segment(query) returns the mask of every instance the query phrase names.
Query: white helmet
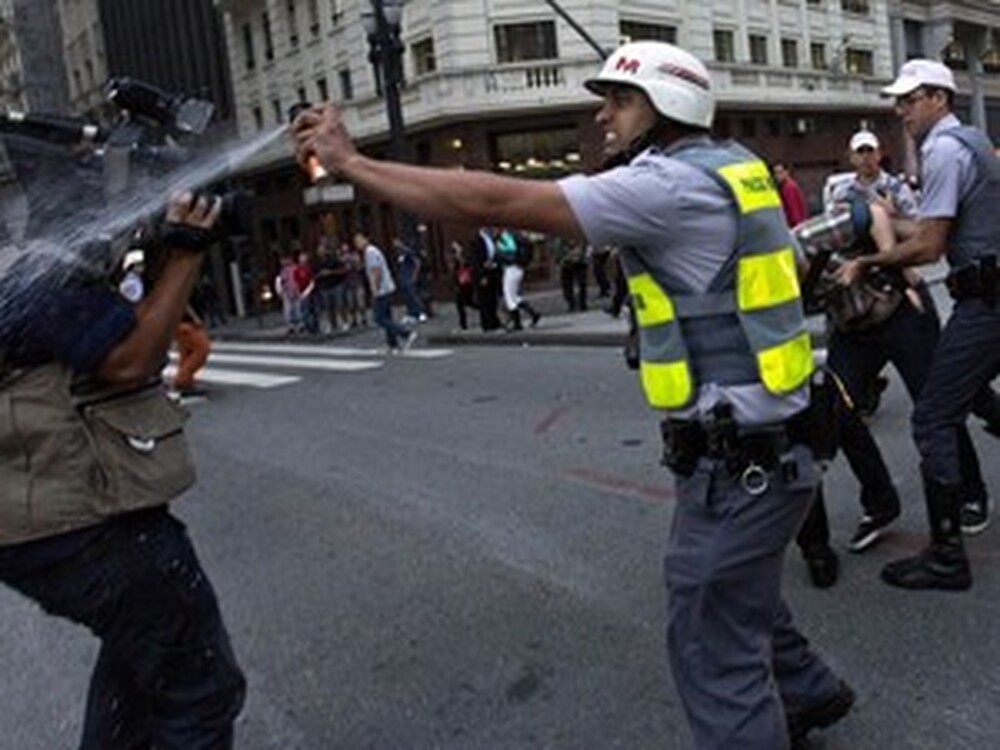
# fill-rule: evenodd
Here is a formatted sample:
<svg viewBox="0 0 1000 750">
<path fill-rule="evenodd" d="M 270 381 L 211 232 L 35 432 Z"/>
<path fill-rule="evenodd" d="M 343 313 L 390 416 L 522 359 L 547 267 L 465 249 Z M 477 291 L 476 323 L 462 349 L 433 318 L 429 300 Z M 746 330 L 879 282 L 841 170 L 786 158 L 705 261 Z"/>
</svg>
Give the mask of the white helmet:
<svg viewBox="0 0 1000 750">
<path fill-rule="evenodd" d="M 609 85 L 624 85 L 640 89 L 646 94 L 655 110 L 664 117 L 682 123 L 704 128 L 711 127 L 715 106 L 708 69 L 698 58 L 672 44 L 653 41 L 638 41 L 623 45 L 608 58 L 598 76 L 586 81 L 584 85 L 593 93 L 602 96 Z"/>
</svg>

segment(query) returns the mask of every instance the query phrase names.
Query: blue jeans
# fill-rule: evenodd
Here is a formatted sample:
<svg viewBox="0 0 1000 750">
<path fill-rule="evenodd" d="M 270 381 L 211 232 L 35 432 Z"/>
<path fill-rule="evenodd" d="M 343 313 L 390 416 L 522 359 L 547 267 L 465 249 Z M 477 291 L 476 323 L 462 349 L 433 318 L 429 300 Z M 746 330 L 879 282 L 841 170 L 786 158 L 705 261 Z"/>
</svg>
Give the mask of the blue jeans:
<svg viewBox="0 0 1000 750">
<path fill-rule="evenodd" d="M 0 548 L 0 580 L 39 603 L 47 612 L 86 626 L 102 641 L 90 685 L 80 750 L 227 750 L 233 746 L 233 724 L 243 705 L 246 681 L 235 660 L 212 588 L 201 568 L 182 523 L 163 509 L 121 515 L 93 528 L 35 542 Z"/>
<path fill-rule="evenodd" d="M 417 284 L 415 279 L 400 278 L 400 287 L 404 300 L 408 315 L 413 318 L 417 318 L 425 313 L 423 306 L 418 293 Z"/>
<path fill-rule="evenodd" d="M 392 294 L 386 294 L 375 297 L 372 310 L 375 323 L 385 331 L 386 341 L 389 348 L 394 349 L 398 347 L 400 338 L 405 339 L 409 336 L 410 331 L 394 321 L 392 315 Z"/>
<path fill-rule="evenodd" d="M 974 404 L 1000 370 L 1000 308 L 990 308 L 980 299 L 968 299 L 956 303 L 931 361 L 925 385 L 915 406 L 912 418 L 913 435 L 926 473 L 941 484 L 954 485 L 965 479 L 964 441 L 968 439 L 965 423 Z"/>
</svg>

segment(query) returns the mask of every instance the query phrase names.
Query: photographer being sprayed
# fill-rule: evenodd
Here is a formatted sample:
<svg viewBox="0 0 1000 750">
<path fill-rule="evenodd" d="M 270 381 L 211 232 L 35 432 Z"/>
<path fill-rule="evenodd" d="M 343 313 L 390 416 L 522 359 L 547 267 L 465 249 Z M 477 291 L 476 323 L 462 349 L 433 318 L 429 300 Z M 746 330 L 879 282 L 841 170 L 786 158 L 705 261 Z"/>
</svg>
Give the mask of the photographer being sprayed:
<svg viewBox="0 0 1000 750">
<path fill-rule="evenodd" d="M 6 305 L 0 328 L 0 581 L 37 602 L 45 611 L 83 625 L 102 641 L 91 680 L 81 746 L 85 750 L 148 748 L 226 748 L 232 746 L 232 724 L 243 703 L 244 678 L 234 658 L 212 587 L 200 566 L 183 524 L 169 512 L 168 503 L 195 480 L 182 430 L 185 414 L 167 399 L 159 378 L 169 347 L 199 273 L 206 242 L 219 211 L 217 202 L 185 193 L 170 200 L 163 232 L 165 259 L 157 282 L 136 305 L 124 299 L 112 285 L 80 280 L 54 285 L 41 275 L 29 286 L 19 285 L 17 264 L 1 280 L 5 299 L 18 298 L 20 312 Z"/>
<path fill-rule="evenodd" d="M 855 695 L 820 659 L 796 629 L 781 594 L 782 557 L 813 500 L 819 477 L 808 428 L 813 358 L 799 294 L 792 240 L 767 165 L 740 145 L 710 138 L 715 103 L 708 71 L 696 57 L 669 43 L 637 42 L 619 47 L 586 87 L 604 100 L 595 120 L 605 133 L 606 151 L 627 154 L 626 164 L 594 176 L 574 176 L 558 182 L 523 180 L 483 172 L 425 168 L 377 160 L 358 153 L 335 107 L 315 108 L 298 116 L 293 128 L 301 164 L 316 156 L 326 169 L 413 213 L 475 225 L 507 226 L 561 235 L 575 242 L 620 246 L 642 338 L 639 380 L 651 405 L 664 415 L 665 460 L 675 475 L 677 497 L 665 567 L 669 599 L 668 643 L 675 685 L 687 712 L 697 750 L 786 750 L 812 730 L 835 722 L 849 712 Z"/>
</svg>

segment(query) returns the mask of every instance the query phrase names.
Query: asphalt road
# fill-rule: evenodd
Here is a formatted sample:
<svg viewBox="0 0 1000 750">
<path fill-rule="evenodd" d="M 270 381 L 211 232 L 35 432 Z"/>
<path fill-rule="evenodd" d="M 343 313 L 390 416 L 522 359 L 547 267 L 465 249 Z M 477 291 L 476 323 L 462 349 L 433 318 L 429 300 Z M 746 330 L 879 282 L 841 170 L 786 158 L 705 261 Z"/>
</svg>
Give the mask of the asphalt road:
<svg viewBox="0 0 1000 750">
<path fill-rule="evenodd" d="M 192 405 L 191 431 L 202 479 L 176 509 L 185 519 L 220 598 L 250 689 L 238 730 L 238 747 L 247 750 L 687 750 L 691 742 L 666 666 L 661 558 L 674 500 L 669 476 L 657 466 L 657 426 L 615 349 L 465 348 L 438 359 L 390 358 L 379 369 L 351 374 L 310 370 L 296 383 L 267 390 L 218 386 L 208 402 Z M 874 425 L 907 507 L 894 535 L 864 556 L 842 554 L 843 578 L 831 591 L 813 590 L 794 549 L 786 563 L 787 597 L 803 629 L 860 694 L 856 712 L 813 744 L 824 750 L 983 750 L 1000 747 L 998 523 L 970 542 L 977 582 L 969 593 L 907 593 L 890 589 L 876 580 L 881 564 L 920 546 L 925 525 L 903 391 L 895 382 Z M 76 746 L 94 643 L 82 629 L 51 619 L 4 589 L 0 593 L 0 749 L 67 750 Z M 828 498 L 837 545 L 842 549 L 858 515 L 857 488 L 841 459 L 829 471 Z M 973 429 L 993 494 L 1000 494 L 1000 443 Z"/>
</svg>

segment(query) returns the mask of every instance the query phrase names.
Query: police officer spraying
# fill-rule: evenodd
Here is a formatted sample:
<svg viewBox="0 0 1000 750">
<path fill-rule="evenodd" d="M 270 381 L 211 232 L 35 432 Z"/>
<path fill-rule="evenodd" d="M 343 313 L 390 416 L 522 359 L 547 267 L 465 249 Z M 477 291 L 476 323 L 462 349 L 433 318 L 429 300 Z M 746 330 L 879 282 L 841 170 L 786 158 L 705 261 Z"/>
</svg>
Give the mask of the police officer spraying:
<svg viewBox="0 0 1000 750">
<path fill-rule="evenodd" d="M 604 100 L 597 116 L 608 152 L 628 152 L 627 164 L 592 177 L 576 176 L 557 182 L 519 180 L 485 172 L 441 170 L 377 161 L 357 152 L 334 106 L 302 113 L 293 126 L 300 162 L 314 155 L 333 172 L 412 212 L 477 225 L 506 225 L 561 235 L 573 241 L 620 245 L 642 333 L 640 380 L 651 406 L 663 411 L 678 499 L 665 566 L 669 597 L 668 642 L 673 672 L 699 750 L 785 750 L 812 729 L 835 722 L 850 710 L 854 693 L 829 670 L 795 628 L 780 592 L 783 554 L 810 505 L 819 477 L 812 453 L 794 429 L 797 418 L 807 412 L 813 359 L 802 311 L 791 239 L 766 164 L 741 146 L 709 139 L 715 105 L 708 72 L 700 61 L 675 45 L 638 41 L 619 48 L 587 87 Z"/>
<path fill-rule="evenodd" d="M 883 581 L 906 589 L 967 589 L 973 581 L 963 544 L 961 526 L 983 527 L 988 513 L 986 497 L 963 506 L 959 436 L 974 403 L 1000 369 L 1000 310 L 997 305 L 998 270 L 997 261 L 1000 247 L 1000 164 L 988 139 L 980 130 L 962 124 L 952 112 L 956 88 L 951 70 L 939 62 L 917 58 L 902 65 L 897 80 L 882 92 L 895 98 L 897 112 L 906 130 L 920 146 L 922 191 L 916 234 L 888 251 L 861 257 L 840 269 L 845 283 L 874 267 L 920 265 L 946 257 L 950 268 L 947 284 L 956 304 L 943 330 L 913 412 L 912 427 L 921 459 L 921 470 L 931 531 L 931 544 L 917 556 L 888 564 L 882 571 Z"/>
</svg>

